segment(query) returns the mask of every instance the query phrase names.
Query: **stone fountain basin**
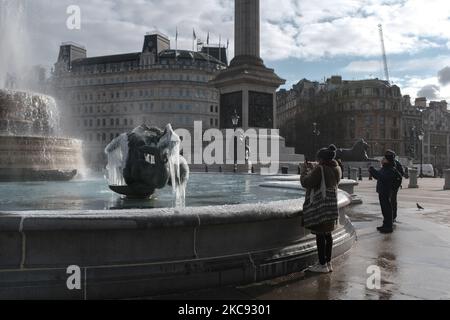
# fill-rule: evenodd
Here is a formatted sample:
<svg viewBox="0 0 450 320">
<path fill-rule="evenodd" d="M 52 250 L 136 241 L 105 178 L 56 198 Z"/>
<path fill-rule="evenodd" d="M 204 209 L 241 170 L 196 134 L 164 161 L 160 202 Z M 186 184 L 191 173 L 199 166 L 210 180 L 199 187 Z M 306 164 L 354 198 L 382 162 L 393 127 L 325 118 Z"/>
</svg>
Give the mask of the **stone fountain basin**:
<svg viewBox="0 0 450 320">
<path fill-rule="evenodd" d="M 75 139 L 52 137 L 26 136 L 16 136 L 0 135 L 0 181 L 64 181 L 71 180 L 83 166 L 82 159 L 82 142 Z"/>
<path fill-rule="evenodd" d="M 316 261 L 316 251 L 315 237 L 301 226 L 302 199 L 271 202 L 267 203 L 166 209 L 95 211 L 0 212 L 0 299 L 97 299 L 146 297 L 206 288 L 248 284 L 296 272 Z M 355 231 L 346 214 L 350 208 L 351 199 L 347 193 L 339 191 L 340 225 L 334 233 L 335 244 L 334 255 L 340 255 L 350 249 L 355 238 Z M 81 275 L 81 290 L 68 290 L 66 283 L 68 277 L 67 268 L 72 265 L 80 266 Z"/>
</svg>

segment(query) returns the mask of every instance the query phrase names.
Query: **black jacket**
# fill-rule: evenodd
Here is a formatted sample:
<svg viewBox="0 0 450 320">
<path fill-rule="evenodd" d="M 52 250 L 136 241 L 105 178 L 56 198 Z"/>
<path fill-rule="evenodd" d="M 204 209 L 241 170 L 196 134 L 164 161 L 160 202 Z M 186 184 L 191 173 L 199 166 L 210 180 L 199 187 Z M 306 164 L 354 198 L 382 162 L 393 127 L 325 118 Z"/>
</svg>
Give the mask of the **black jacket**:
<svg viewBox="0 0 450 320">
<path fill-rule="evenodd" d="M 398 160 L 395 160 L 395 167 L 402 177 L 405 177 L 405 173 L 402 165 Z"/>
<path fill-rule="evenodd" d="M 379 171 L 372 167 L 369 170 L 371 174 L 377 181 L 377 189 L 376 189 L 379 194 L 390 194 L 393 190 L 394 180 L 399 174 L 398 170 L 394 170 L 394 166 L 391 164 L 385 164 Z"/>
</svg>

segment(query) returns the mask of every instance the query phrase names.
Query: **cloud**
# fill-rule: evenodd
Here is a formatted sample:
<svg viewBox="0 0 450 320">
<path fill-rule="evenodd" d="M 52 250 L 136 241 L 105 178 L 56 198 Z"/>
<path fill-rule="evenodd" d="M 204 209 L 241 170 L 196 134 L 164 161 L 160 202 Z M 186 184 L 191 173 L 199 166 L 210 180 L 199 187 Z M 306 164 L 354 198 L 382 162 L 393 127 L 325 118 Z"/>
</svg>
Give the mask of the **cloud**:
<svg viewBox="0 0 450 320">
<path fill-rule="evenodd" d="M 261 0 L 261 49 L 263 58 L 270 61 L 276 61 L 293 57 L 308 60 L 313 60 L 341 56 L 380 57 L 380 43 L 377 24 L 382 23 L 384 28 L 386 45 L 389 54 L 414 53 L 432 47 L 445 47 L 450 41 L 450 2 L 446 0 L 334 0 L 312 1 L 286 0 Z M 59 42 L 73 40 L 85 44 L 90 55 L 98 55 L 123 52 L 139 51 L 143 36 L 147 31 L 158 29 L 171 37 L 174 43 L 175 27 L 180 31 L 179 48 L 192 48 L 192 28 L 196 29 L 197 34 L 205 39 L 207 32 L 211 32 L 211 41 L 218 42 L 219 33 L 225 41 L 230 38 L 230 55 L 233 55 L 234 17 L 234 0 L 167 0 L 163 1 L 155 0 L 36 0 L 27 2 L 30 37 L 30 45 L 34 50 L 34 63 L 52 64 L 56 59 Z M 78 31 L 67 30 L 64 23 L 67 18 L 66 7 L 73 4 L 79 5 L 82 11 L 82 29 Z M 2 5 L 6 2 L 16 2 L 22 0 L 2 0 Z"/>
<path fill-rule="evenodd" d="M 444 86 L 450 84 L 450 69 L 449 65 L 438 72 L 438 79 L 440 84 Z"/>
<path fill-rule="evenodd" d="M 419 71 L 432 72 L 440 70 L 442 66 L 447 64 L 450 65 L 450 55 L 439 55 L 430 57 L 412 58 L 410 57 L 406 59 L 403 57 L 388 60 L 389 72 L 399 72 L 403 73 L 406 72 L 410 73 Z M 382 59 L 381 54 L 379 60 L 358 60 L 352 61 L 346 66 L 342 70 L 346 72 L 359 73 L 379 72 L 383 70 Z"/>
<path fill-rule="evenodd" d="M 382 68 L 381 59 L 379 60 L 359 60 L 350 62 L 347 66 L 342 69 L 342 70 L 346 72 L 363 73 L 378 72 Z"/>
<path fill-rule="evenodd" d="M 423 87 L 417 92 L 417 96 L 420 97 L 425 97 L 429 100 L 434 100 L 439 99 L 440 95 L 440 87 L 436 85 L 428 84 L 430 85 L 426 85 Z"/>
</svg>

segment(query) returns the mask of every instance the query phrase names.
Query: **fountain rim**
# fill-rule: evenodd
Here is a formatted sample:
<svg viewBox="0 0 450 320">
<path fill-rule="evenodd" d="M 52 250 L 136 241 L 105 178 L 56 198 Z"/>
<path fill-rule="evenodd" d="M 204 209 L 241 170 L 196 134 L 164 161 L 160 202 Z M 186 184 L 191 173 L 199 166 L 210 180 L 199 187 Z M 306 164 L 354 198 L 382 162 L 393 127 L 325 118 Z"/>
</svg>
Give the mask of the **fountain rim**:
<svg viewBox="0 0 450 320">
<path fill-rule="evenodd" d="M 0 223 L 0 231 L 16 231 L 19 227 L 23 231 L 66 230 L 86 230 L 145 229 L 175 227 L 196 227 L 208 225 L 220 225 L 257 222 L 298 217 L 302 215 L 303 198 L 273 201 L 265 203 L 257 203 L 230 205 L 223 205 L 196 207 L 174 208 L 134 209 L 110 210 L 83 210 L 21 211 L 0 211 L 0 222 L 11 219 L 10 223 Z M 351 205 L 351 196 L 344 191 L 339 190 L 339 209 Z"/>
<path fill-rule="evenodd" d="M 63 140 L 69 141 L 69 140 L 83 144 L 83 140 L 75 138 L 57 136 L 53 136 L 49 135 L 50 136 L 36 135 L 15 135 L 5 134 L 4 132 L 0 132 L 0 138 L 20 139 L 39 140 L 56 140 L 65 141 Z"/>
</svg>

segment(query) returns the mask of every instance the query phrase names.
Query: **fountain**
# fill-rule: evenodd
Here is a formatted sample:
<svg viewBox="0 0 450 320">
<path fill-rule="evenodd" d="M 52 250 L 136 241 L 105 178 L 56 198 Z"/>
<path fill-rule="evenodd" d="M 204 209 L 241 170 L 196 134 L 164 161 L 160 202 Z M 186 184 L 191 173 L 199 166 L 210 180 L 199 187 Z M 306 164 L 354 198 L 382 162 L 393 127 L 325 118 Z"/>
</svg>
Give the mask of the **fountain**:
<svg viewBox="0 0 450 320">
<path fill-rule="evenodd" d="M 23 91 L 0 90 L 0 181 L 37 181 L 60 180 L 69 180 L 75 177 L 82 165 L 82 149 L 81 142 L 77 140 L 58 137 L 59 131 L 58 125 L 59 121 L 57 105 L 52 97 Z"/>
<path fill-rule="evenodd" d="M 181 141 L 174 131 L 169 123 L 163 131 L 155 127 L 150 128 L 144 125 L 138 127 L 129 133 L 125 133 L 116 138 L 106 147 L 105 152 L 108 158 L 107 173 L 107 177 L 110 189 L 119 194 L 127 196 L 129 198 L 148 198 L 153 195 L 155 189 L 159 189 L 164 188 L 167 184 L 171 185 L 176 196 L 176 206 L 184 206 L 185 193 L 186 185 L 189 178 L 189 168 L 185 159 L 180 154 L 180 145 Z"/>
<path fill-rule="evenodd" d="M 191 174 L 179 152 L 179 139 L 168 125 L 164 130 L 142 126 L 115 139 L 105 150 L 108 156 L 107 182 L 103 177 L 90 177 L 84 180 L 33 182 L 0 182 L 0 299 L 99 299 L 144 297 L 196 290 L 254 283 L 300 271 L 316 261 L 316 239 L 301 225 L 304 190 L 270 189 L 261 187 L 266 181 L 263 176 L 251 174 Z M 81 153 L 81 142 L 59 137 L 56 105 L 51 97 L 26 92 L 0 90 L 0 171 L 3 180 L 69 180 L 75 173 Z M 0 8 L 0 53 L 8 55 L 8 66 L 0 59 L 0 87 L 6 72 L 19 75 L 24 59 L 19 54 L 31 50 L 16 50 L 25 42 L 26 33 L 16 29 L 24 25 L 23 6 L 31 1 L 1 1 Z M 351 198 L 346 192 L 339 191 L 340 220 L 334 234 L 334 254 L 338 256 L 349 250 L 355 239 L 355 231 L 347 215 L 351 208 Z M 174 205 L 171 193 L 159 189 L 168 185 L 169 181 L 179 200 Z M 8 76 L 9 85 L 18 82 Z M 112 190 L 127 197 L 118 197 Z"/>
<path fill-rule="evenodd" d="M 83 165 L 80 140 L 60 138 L 58 110 L 54 99 L 49 96 L 32 92 L 41 89 L 42 83 L 38 83 L 27 65 L 30 60 L 29 52 L 32 52 L 28 38 L 29 33 L 27 29 L 28 21 L 27 17 L 29 2 L 21 0 L 2 1 L 0 5 L 0 49 L 1 55 L 0 64 L 0 181 L 24 181 L 71 180 L 79 171 Z M 21 87 L 23 92 L 16 89 Z M 8 89 L 1 89 L 4 85 Z"/>
</svg>

